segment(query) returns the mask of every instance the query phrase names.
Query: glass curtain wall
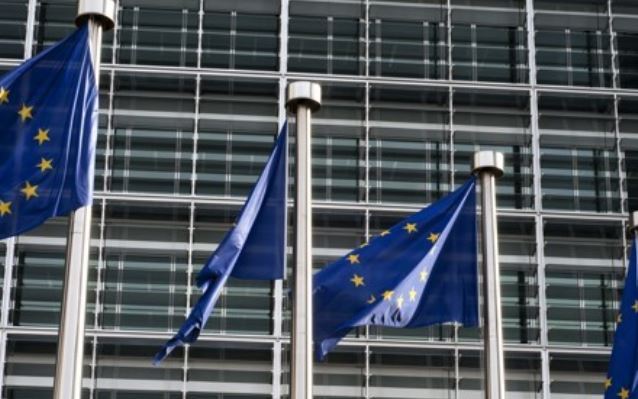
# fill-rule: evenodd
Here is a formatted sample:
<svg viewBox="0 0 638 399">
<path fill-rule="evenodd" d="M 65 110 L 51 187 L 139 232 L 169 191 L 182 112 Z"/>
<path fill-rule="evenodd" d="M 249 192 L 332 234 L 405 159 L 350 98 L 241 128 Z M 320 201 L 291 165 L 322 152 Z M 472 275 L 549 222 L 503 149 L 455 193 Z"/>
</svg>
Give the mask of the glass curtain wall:
<svg viewBox="0 0 638 399">
<path fill-rule="evenodd" d="M 210 399 L 287 398 L 290 374 L 290 282 L 229 281 L 197 345 L 177 350 L 157 369 L 150 365 L 152 355 L 178 328 L 199 294 L 193 278 L 232 224 L 263 166 L 285 115 L 285 85 L 294 80 L 313 80 L 323 85 L 323 106 L 313 119 L 313 267 L 315 271 L 462 184 L 470 173 L 472 153 L 484 149 L 502 151 L 506 158 L 506 174 L 498 183 L 501 278 L 507 396 L 516 399 L 601 398 L 626 265 L 628 212 L 638 209 L 638 29 L 638 7 L 633 0 L 254 0 L 118 1 L 116 29 L 104 35 L 92 234 L 83 394 L 85 399 Z M 325 362 L 316 364 L 314 393 L 317 398 L 480 398 L 483 381 L 481 329 L 447 325 L 407 330 L 364 327 L 351 332 Z M 58 218 L 18 238 L 0 241 L 0 396 L 13 399 L 38 399 L 51 397 L 64 266 L 67 219 Z M 76 0 L 0 0 L 0 74 L 72 32 Z"/>
</svg>

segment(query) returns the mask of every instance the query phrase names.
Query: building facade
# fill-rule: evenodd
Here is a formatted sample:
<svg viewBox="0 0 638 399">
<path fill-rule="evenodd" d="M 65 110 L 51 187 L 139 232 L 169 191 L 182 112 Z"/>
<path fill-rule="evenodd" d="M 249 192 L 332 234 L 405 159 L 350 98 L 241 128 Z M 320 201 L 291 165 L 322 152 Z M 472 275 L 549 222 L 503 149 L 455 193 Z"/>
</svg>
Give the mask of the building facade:
<svg viewBox="0 0 638 399">
<path fill-rule="evenodd" d="M 317 269 L 461 184 L 470 171 L 470 156 L 478 149 L 494 149 L 506 154 L 506 174 L 498 183 L 499 220 L 508 399 L 581 399 L 601 397 L 626 264 L 628 211 L 638 210 L 638 2 L 630 0 L 118 0 L 116 30 L 105 34 L 102 58 L 99 147 L 97 155 L 84 388 L 86 399 L 222 399 L 287 398 L 289 371 L 290 302 L 286 293 L 291 279 L 274 283 L 234 280 L 229 283 L 196 346 L 178 350 L 158 368 L 151 366 L 151 357 L 176 330 L 198 295 L 192 278 L 229 228 L 264 163 L 279 125 L 285 120 L 285 87 L 290 80 L 313 80 L 324 87 L 323 108 L 315 115 L 313 145 L 314 227 L 314 264 Z M 355 330 L 315 371 L 315 398 L 482 398 L 481 330 L 446 325 L 412 330 L 370 328 Z M 51 396 L 64 260 L 66 221 L 62 217 L 20 237 L 0 242 L 0 369 L 3 399 L 39 399 Z M 73 31 L 76 0 L 0 0 L 0 72 L 6 71 Z"/>
</svg>

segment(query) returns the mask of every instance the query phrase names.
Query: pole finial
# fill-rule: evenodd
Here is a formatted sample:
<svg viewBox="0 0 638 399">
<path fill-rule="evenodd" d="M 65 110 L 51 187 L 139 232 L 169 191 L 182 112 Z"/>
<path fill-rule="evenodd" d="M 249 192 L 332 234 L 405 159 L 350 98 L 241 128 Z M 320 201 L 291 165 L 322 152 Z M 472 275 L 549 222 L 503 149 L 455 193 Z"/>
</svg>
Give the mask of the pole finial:
<svg viewBox="0 0 638 399">
<path fill-rule="evenodd" d="M 504 157 L 503 153 L 492 151 L 479 151 L 474 153 L 473 164 L 473 172 L 479 173 L 485 171 L 493 173 L 497 177 L 501 177 L 504 172 Z"/>
<path fill-rule="evenodd" d="M 629 227 L 630 231 L 631 231 L 638 235 L 638 211 L 633 211 L 630 215 L 630 220 Z"/>
<path fill-rule="evenodd" d="M 295 111 L 298 105 L 304 105 L 309 107 L 313 111 L 317 111 L 321 105 L 321 87 L 319 84 L 307 81 L 300 81 L 296 82 L 293 82 L 288 85 L 287 96 L 287 107 L 291 112 Z"/>
<path fill-rule="evenodd" d="M 92 17 L 98 20 L 104 31 L 107 31 L 113 29 L 115 22 L 114 23 L 115 13 L 115 0 L 78 0 L 78 14 L 75 20 L 76 25 L 80 26 Z"/>
</svg>

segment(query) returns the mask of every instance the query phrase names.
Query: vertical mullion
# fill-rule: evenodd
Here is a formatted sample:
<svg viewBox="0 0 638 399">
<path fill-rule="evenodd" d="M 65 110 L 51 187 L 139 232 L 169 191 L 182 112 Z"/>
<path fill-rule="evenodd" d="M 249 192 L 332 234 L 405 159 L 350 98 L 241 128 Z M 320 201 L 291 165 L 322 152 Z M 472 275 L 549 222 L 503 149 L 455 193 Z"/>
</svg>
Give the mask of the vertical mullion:
<svg viewBox="0 0 638 399">
<path fill-rule="evenodd" d="M 26 26 L 25 31 L 24 54 L 25 59 L 31 58 L 33 51 L 33 45 L 35 30 L 35 25 L 36 7 L 37 9 L 36 1 L 38 0 L 28 0 L 28 5 Z"/>
</svg>

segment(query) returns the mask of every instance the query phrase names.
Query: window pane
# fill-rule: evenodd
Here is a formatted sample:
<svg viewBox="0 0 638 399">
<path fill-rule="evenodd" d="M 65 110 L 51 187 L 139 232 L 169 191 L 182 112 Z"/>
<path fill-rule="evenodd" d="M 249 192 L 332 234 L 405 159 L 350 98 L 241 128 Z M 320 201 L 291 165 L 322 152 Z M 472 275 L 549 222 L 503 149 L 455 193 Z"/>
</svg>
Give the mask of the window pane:
<svg viewBox="0 0 638 399">
<path fill-rule="evenodd" d="M 109 187 L 111 191 L 176 194 L 190 194 L 191 186 L 193 147 L 195 82 L 192 78 L 118 74 L 115 79 L 114 113 L 111 143 L 112 148 L 111 173 Z"/>
<path fill-rule="evenodd" d="M 28 3 L 26 0 L 4 0 L 2 3 L 2 13 L 0 16 L 0 58 L 11 58 L 22 59 L 24 55 L 24 45 L 26 34 L 27 11 Z"/>
<path fill-rule="evenodd" d="M 420 206 L 433 202 L 450 190 L 449 141 L 449 115 L 447 90 L 444 91 L 385 86 L 374 86 L 370 93 L 370 201 L 389 203 L 411 203 Z"/>
<path fill-rule="evenodd" d="M 290 6 L 288 57 L 288 70 L 298 72 L 311 72 L 333 74 L 346 74 L 353 75 L 364 74 L 365 60 L 365 25 L 363 11 L 363 1 L 356 1 L 351 4 L 327 0 L 311 2 L 296 0 L 292 0 Z"/>
<path fill-rule="evenodd" d="M 622 229 L 620 225 L 600 222 L 590 224 L 578 222 L 556 221 L 548 221 L 545 225 L 546 285 L 548 329 L 549 341 L 554 343 L 601 346 L 610 346 L 615 326 L 615 316 L 620 296 L 618 290 L 619 283 L 624 278 L 623 255 L 621 240 Z"/>
<path fill-rule="evenodd" d="M 152 7 L 144 6 L 139 6 L 140 2 L 133 0 L 123 0 L 119 14 L 119 48 L 117 54 L 118 63 L 127 64 L 141 64 L 183 66 L 196 66 L 197 62 L 198 32 L 199 19 L 198 15 L 199 9 L 198 2 L 194 0 L 175 2 L 162 1 Z"/>
<path fill-rule="evenodd" d="M 447 28 L 446 24 L 447 10 L 443 1 L 436 5 L 410 4 L 404 4 L 400 7 L 391 5 L 386 2 L 372 1 L 370 6 L 369 21 L 369 41 L 370 74 L 376 76 L 389 76 L 434 79 L 446 79 L 448 71 L 447 44 Z"/>
<path fill-rule="evenodd" d="M 604 381 L 607 372 L 608 362 L 608 356 L 606 356 L 551 353 L 550 356 L 550 389 L 552 399 L 570 399 L 576 397 L 586 399 L 593 399 L 601 397 L 604 393 L 604 385 L 599 381 Z"/>
<path fill-rule="evenodd" d="M 273 147 L 277 133 L 277 98 L 279 89 L 276 81 L 263 80 L 223 79 L 211 79 L 202 80 L 201 90 L 196 193 L 202 195 L 235 196 L 241 197 L 247 196 L 262 170 Z"/>
<path fill-rule="evenodd" d="M 96 352 L 95 375 L 95 398 L 100 399 L 182 399 L 183 375 L 183 348 L 179 347 L 163 362 L 161 367 L 154 367 L 150 361 L 163 342 L 151 340 L 143 343 L 137 341 L 101 338 L 98 342 Z"/>
<path fill-rule="evenodd" d="M 547 95 L 541 94 L 539 101 L 541 142 L 541 159 L 543 206 L 548 209 L 576 210 L 594 212 L 618 212 L 620 208 L 618 160 L 616 150 L 614 112 L 613 98 L 588 96 L 590 97 Z"/>
<path fill-rule="evenodd" d="M 99 322 L 104 328 L 171 331 L 178 329 L 184 319 L 186 303 L 188 257 L 188 230 L 190 214 L 187 206 L 168 205 L 156 203 L 131 203 L 111 202 L 106 206 L 104 263 L 102 270 L 103 291 L 101 297 L 103 306 Z"/>
</svg>

